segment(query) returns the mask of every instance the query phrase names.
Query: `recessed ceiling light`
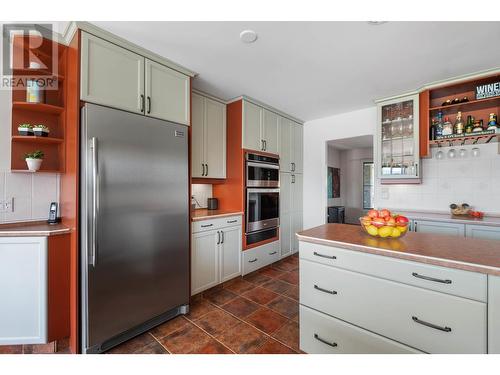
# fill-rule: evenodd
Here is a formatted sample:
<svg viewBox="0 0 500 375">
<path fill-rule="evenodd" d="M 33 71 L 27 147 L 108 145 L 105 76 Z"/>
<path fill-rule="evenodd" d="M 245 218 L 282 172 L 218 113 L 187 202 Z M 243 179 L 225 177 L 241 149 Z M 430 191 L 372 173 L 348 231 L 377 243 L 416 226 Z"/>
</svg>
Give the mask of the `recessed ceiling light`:
<svg viewBox="0 0 500 375">
<path fill-rule="evenodd" d="M 374 26 L 376 26 L 384 24 L 388 22 L 389 21 L 368 21 L 368 24 Z"/>
<path fill-rule="evenodd" d="M 251 30 L 245 30 L 240 33 L 240 38 L 242 42 L 247 43 L 252 43 L 256 41 L 257 39 L 257 34 L 255 31 Z"/>
</svg>

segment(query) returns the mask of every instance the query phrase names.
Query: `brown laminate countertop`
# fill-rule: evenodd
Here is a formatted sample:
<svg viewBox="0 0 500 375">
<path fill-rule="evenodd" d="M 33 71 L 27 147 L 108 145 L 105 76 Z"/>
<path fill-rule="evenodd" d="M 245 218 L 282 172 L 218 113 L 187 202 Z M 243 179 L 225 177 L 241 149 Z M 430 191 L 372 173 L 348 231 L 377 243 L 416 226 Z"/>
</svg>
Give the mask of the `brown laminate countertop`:
<svg viewBox="0 0 500 375">
<path fill-rule="evenodd" d="M 44 221 L 37 222 L 30 222 L 18 223 L 0 224 L 0 237 L 20 237 L 43 236 L 49 236 L 65 234 L 70 232 L 70 228 L 64 225 L 60 224 L 54 224 L 52 225 L 48 224 Z"/>
<path fill-rule="evenodd" d="M 394 210 L 397 214 L 403 215 L 411 219 L 415 219 L 437 221 L 453 223 L 459 223 L 464 224 L 496 226 L 500 227 L 500 217 L 494 216 L 485 216 L 484 218 L 480 219 L 475 218 L 467 216 L 455 216 L 450 214 L 429 212 L 408 211 L 404 211 Z"/>
<path fill-rule="evenodd" d="M 243 212 L 239 211 L 216 210 L 201 209 L 197 209 L 191 212 L 191 220 L 194 221 L 198 221 L 222 217 L 235 216 L 239 216 L 243 215 Z"/>
<path fill-rule="evenodd" d="M 500 276 L 500 241 L 476 239 L 434 234 L 409 232 L 403 237 L 397 239 L 372 237 L 365 233 L 360 226 L 343 224 L 327 224 L 297 233 L 298 240 L 368 253 L 413 261 L 440 266 Z"/>
</svg>

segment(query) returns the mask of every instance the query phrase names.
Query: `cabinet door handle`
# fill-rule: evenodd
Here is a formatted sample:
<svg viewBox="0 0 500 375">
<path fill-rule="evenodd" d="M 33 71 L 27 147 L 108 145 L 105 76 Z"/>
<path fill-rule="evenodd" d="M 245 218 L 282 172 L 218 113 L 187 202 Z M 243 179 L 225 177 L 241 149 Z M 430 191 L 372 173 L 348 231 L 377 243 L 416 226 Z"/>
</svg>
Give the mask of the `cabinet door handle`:
<svg viewBox="0 0 500 375">
<path fill-rule="evenodd" d="M 208 224 L 204 225 L 201 225 L 202 228 L 205 228 L 213 226 L 213 224 Z"/>
<path fill-rule="evenodd" d="M 202 176 L 204 176 L 204 172 L 205 170 L 203 162 L 201 165 L 202 165 Z"/>
<path fill-rule="evenodd" d="M 231 220 L 226 222 L 229 224 L 234 223 L 235 223 L 239 220 Z"/>
<path fill-rule="evenodd" d="M 313 255 L 320 257 L 330 259 L 334 259 L 332 260 L 336 259 L 336 256 L 331 256 L 322 254 L 315 252 L 313 252 Z"/>
<path fill-rule="evenodd" d="M 267 140 L 264 140 L 264 151 L 267 151 Z"/>
<path fill-rule="evenodd" d="M 414 232 L 417 232 L 417 222 L 414 222 Z"/>
<path fill-rule="evenodd" d="M 151 98 L 149 95 L 147 98 L 148 106 L 147 113 L 150 114 L 151 112 Z"/>
<path fill-rule="evenodd" d="M 247 261 L 250 263 L 253 263 L 257 261 L 259 259 L 256 258 L 252 260 Z"/>
<path fill-rule="evenodd" d="M 225 232 L 221 231 L 221 242 L 219 243 L 223 244 L 224 242 L 224 233 Z"/>
<path fill-rule="evenodd" d="M 269 255 L 273 255 L 277 254 L 277 251 L 276 251 L 269 253 Z"/>
<path fill-rule="evenodd" d="M 221 238 L 220 231 L 217 231 L 218 237 L 217 244 L 218 246 L 221 242 Z"/>
<path fill-rule="evenodd" d="M 428 327 L 442 331 L 447 332 L 451 332 L 452 330 L 451 328 L 446 326 L 444 327 L 440 326 L 421 320 L 414 316 L 412 316 L 412 320 L 415 322 Z"/>
<path fill-rule="evenodd" d="M 446 279 L 440 279 L 427 276 L 421 275 L 415 272 L 413 272 L 412 275 L 413 276 L 417 278 L 440 283 L 447 284 L 451 284 L 452 282 L 452 280 Z"/>
<path fill-rule="evenodd" d="M 144 104 L 145 104 L 144 100 L 144 96 L 142 93 L 140 96 L 140 112 L 143 113 L 144 111 Z"/>
<path fill-rule="evenodd" d="M 333 290 L 328 290 L 320 287 L 316 285 L 314 285 L 314 287 L 315 289 L 320 291 L 326 293 L 334 295 L 338 294 L 337 293 L 337 292 Z"/>
<path fill-rule="evenodd" d="M 295 183 L 295 175 L 292 175 L 292 183 Z"/>
<path fill-rule="evenodd" d="M 291 164 L 291 169 L 293 173 L 295 170 L 295 164 L 293 161 Z"/>
<path fill-rule="evenodd" d="M 208 173 L 209 169 L 208 164 L 205 164 L 206 168 L 206 172 L 205 176 L 209 176 L 208 175 L 209 171 Z"/>
<path fill-rule="evenodd" d="M 338 346 L 337 343 L 333 342 L 329 342 L 323 339 L 317 334 L 315 332 L 314 337 L 315 339 L 327 345 L 332 347 L 336 347 Z"/>
</svg>

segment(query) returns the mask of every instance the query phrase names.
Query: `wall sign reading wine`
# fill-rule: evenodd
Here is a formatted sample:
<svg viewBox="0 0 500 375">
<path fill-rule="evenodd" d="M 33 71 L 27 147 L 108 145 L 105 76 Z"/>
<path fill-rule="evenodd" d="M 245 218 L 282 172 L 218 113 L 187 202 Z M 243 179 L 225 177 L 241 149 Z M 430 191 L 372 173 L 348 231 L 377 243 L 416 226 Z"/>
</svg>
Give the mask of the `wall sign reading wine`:
<svg viewBox="0 0 500 375">
<path fill-rule="evenodd" d="M 493 97 L 500 96 L 500 82 L 495 82 L 497 83 L 493 83 L 481 85 L 476 87 L 476 99 L 484 99 Z"/>
</svg>

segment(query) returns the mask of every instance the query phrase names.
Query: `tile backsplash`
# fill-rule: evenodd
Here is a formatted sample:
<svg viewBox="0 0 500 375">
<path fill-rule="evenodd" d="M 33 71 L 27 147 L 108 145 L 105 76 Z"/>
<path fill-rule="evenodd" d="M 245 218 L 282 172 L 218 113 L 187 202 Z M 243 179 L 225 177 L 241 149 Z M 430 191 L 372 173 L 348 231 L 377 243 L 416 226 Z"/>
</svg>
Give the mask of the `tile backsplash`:
<svg viewBox="0 0 500 375">
<path fill-rule="evenodd" d="M 212 196 L 212 185 L 210 184 L 192 184 L 192 191 L 191 193 L 195 198 L 198 203 L 196 204 L 196 208 L 207 208 L 207 198 L 211 198 Z"/>
<path fill-rule="evenodd" d="M 21 221 L 44 220 L 48 218 L 48 212 L 50 203 L 54 201 L 59 202 L 59 174 L 31 173 L 12 173 L 8 171 L 0 171 L 0 200 L 9 200 L 14 197 L 13 212 L 0 212 L 0 223 L 17 222 Z"/>
<path fill-rule="evenodd" d="M 498 143 L 475 146 L 454 146 L 457 156 L 453 159 L 448 158 L 447 153 L 453 147 L 432 148 L 432 158 L 422 160 L 422 169 L 423 183 L 416 185 L 377 185 L 378 193 L 378 206 L 396 209 L 423 210 L 449 212 L 449 204 L 454 203 L 468 203 L 475 209 L 493 214 L 500 214 L 500 157 Z M 477 157 L 472 157 L 471 152 L 473 147 L 478 147 L 481 154 Z M 458 157 L 458 151 L 462 148 L 466 149 L 467 156 L 463 158 Z M 446 155 L 439 161 L 435 156 L 439 149 Z"/>
</svg>

